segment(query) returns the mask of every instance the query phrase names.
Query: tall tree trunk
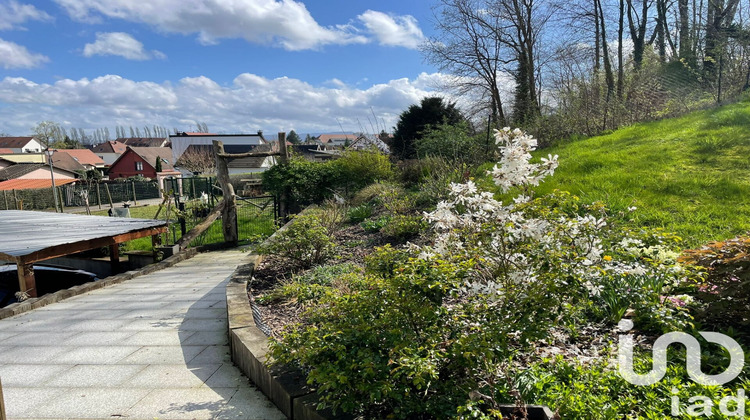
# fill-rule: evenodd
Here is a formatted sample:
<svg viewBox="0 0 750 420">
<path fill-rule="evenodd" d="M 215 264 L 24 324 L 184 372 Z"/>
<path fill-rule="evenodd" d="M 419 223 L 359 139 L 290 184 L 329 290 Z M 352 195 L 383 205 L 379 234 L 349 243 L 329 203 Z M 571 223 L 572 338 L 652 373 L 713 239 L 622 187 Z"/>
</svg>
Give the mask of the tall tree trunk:
<svg viewBox="0 0 750 420">
<path fill-rule="evenodd" d="M 618 51 L 617 55 L 618 63 L 617 90 L 617 96 L 618 100 L 622 100 L 624 92 L 624 59 L 623 44 L 624 22 L 624 4 L 625 0 L 619 0 L 619 9 L 618 32 Z"/>
<path fill-rule="evenodd" d="M 633 43 L 633 60 L 635 70 L 639 70 L 642 64 L 645 48 L 645 37 L 648 20 L 648 10 L 649 8 L 647 0 L 642 0 L 641 16 L 634 16 L 635 10 L 632 0 L 627 0 L 628 8 L 628 13 L 627 13 L 631 39 Z"/>
<path fill-rule="evenodd" d="M 688 4 L 688 0 L 678 0 L 679 24 L 679 51 L 678 58 L 681 60 L 691 68 L 695 68 L 695 59 L 692 48 L 693 42 L 690 35 L 690 29 Z"/>
</svg>

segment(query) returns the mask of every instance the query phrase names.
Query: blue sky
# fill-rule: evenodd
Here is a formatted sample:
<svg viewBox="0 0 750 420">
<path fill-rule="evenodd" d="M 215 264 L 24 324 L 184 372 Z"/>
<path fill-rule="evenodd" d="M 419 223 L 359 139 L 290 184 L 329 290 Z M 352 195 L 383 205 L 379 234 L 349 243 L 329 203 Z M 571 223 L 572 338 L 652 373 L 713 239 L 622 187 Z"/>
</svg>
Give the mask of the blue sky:
<svg viewBox="0 0 750 420">
<path fill-rule="evenodd" d="M 205 122 L 211 131 L 230 133 L 263 131 L 270 133 L 295 129 L 299 134 L 340 131 L 339 124 L 347 131 L 372 130 L 374 113 L 378 119 L 378 128 L 395 126 L 399 112 L 433 92 L 444 77 L 424 61 L 417 47 L 432 32 L 431 0 L 376 1 L 328 0 L 305 1 L 243 0 L 0 0 L 0 133 L 25 136 L 39 121 L 53 120 L 66 126 L 90 130 L 107 126 L 113 134 L 115 126 L 159 125 L 182 130 L 193 130 L 196 122 Z"/>
</svg>

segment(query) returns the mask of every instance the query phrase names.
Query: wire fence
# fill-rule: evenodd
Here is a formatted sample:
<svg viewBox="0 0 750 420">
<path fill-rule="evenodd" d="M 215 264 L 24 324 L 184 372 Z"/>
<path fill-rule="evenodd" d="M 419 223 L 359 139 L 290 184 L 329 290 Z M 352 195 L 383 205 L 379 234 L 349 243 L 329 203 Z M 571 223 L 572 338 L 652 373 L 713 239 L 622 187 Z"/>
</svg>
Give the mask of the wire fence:
<svg viewBox="0 0 750 420">
<path fill-rule="evenodd" d="M 238 238 L 240 242 L 254 242 L 271 234 L 275 231 L 278 212 L 278 202 L 274 196 L 259 196 L 255 197 L 238 197 L 237 214 L 237 222 Z M 166 242 L 175 243 L 186 232 L 202 221 L 211 210 L 211 206 L 205 204 L 200 200 L 190 200 L 181 208 L 185 209 L 175 211 L 169 221 L 169 232 Z M 191 242 L 190 246 L 200 246 L 220 243 L 224 242 L 221 216 L 208 227 L 208 229 Z"/>
</svg>

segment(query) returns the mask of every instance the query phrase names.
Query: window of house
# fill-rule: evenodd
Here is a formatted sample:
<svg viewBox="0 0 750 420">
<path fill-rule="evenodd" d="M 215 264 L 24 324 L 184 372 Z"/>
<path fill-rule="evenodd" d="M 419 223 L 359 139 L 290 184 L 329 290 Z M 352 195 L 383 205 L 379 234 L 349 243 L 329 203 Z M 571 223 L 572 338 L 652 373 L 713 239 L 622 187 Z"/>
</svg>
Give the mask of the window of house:
<svg viewBox="0 0 750 420">
<path fill-rule="evenodd" d="M 135 162 L 135 167 L 136 171 L 142 171 L 143 169 L 143 162 Z"/>
</svg>

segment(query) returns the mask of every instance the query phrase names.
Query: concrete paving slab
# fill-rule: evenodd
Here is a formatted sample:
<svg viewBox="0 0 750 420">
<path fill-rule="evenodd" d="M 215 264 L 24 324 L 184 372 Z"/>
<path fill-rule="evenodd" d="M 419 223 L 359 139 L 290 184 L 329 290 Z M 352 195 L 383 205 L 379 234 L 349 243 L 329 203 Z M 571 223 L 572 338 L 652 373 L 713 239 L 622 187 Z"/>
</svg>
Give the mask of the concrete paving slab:
<svg viewBox="0 0 750 420">
<path fill-rule="evenodd" d="M 27 415 L 33 415 L 43 418 L 68 418 L 72 412 L 85 413 L 87 418 L 103 418 L 122 417 L 126 411 L 140 401 L 150 392 L 146 389 L 108 388 L 62 388 L 63 392 L 43 404 L 28 412 Z"/>
<path fill-rule="evenodd" d="M 7 386 L 3 383 L 3 394 L 6 410 L 6 416 L 10 419 L 19 419 L 40 418 L 36 410 L 42 405 L 50 401 L 54 401 L 65 392 L 63 389 L 57 388 L 22 387 L 20 386 Z"/>
<path fill-rule="evenodd" d="M 41 384 L 46 382 L 67 370 L 71 369 L 74 366 L 66 365 L 48 365 L 38 364 L 34 365 L 28 364 L 14 364 L 10 365 L 0 365 L 0 376 L 4 389 L 13 388 L 17 386 L 23 387 L 26 384 Z"/>
<path fill-rule="evenodd" d="M 189 363 L 192 359 L 206 348 L 206 346 L 197 345 L 185 346 L 145 346 L 141 347 L 137 350 L 120 361 L 121 364 L 172 364 Z"/>
<path fill-rule="evenodd" d="M 56 375 L 51 379 L 44 382 L 44 386 L 66 388 L 73 384 L 77 387 L 91 387 L 114 388 L 118 387 L 148 367 L 145 365 L 117 365 L 113 366 L 101 365 L 76 365 L 67 370 Z"/>
<path fill-rule="evenodd" d="M 100 364 L 104 365 L 117 363 L 140 349 L 138 346 L 131 346 L 109 345 L 107 346 L 85 346 L 75 347 L 71 346 L 61 347 L 64 351 L 55 358 L 54 362 L 59 363 L 75 365 L 80 364 Z"/>
<path fill-rule="evenodd" d="M 127 380 L 126 386 L 141 388 L 179 388 L 188 387 L 199 388 L 223 365 L 219 364 L 204 364 L 186 369 L 185 364 L 177 364 L 173 365 L 165 364 L 147 366 L 137 374 Z"/>
</svg>

